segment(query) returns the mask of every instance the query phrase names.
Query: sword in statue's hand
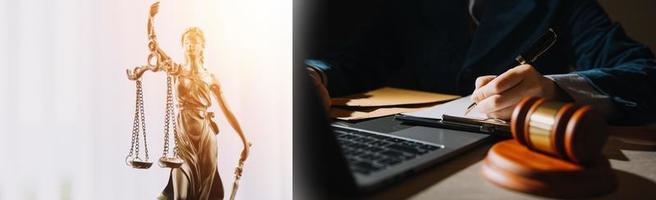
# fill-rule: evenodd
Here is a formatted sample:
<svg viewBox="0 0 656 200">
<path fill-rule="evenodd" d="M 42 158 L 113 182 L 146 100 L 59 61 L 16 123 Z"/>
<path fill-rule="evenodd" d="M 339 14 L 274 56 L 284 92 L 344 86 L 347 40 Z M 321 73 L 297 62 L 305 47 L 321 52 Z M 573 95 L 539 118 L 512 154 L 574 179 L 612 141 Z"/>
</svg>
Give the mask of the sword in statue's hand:
<svg viewBox="0 0 656 200">
<path fill-rule="evenodd" d="M 240 158 L 238 166 L 235 169 L 235 173 L 234 171 L 235 176 L 235 180 L 234 180 L 232 189 L 230 197 L 230 200 L 234 200 L 235 197 L 238 189 L 239 187 L 239 182 L 242 175 L 244 163 L 247 157 L 247 153 L 246 156 Z M 250 148 L 252 145 L 253 144 L 249 143 L 247 148 Z"/>
</svg>

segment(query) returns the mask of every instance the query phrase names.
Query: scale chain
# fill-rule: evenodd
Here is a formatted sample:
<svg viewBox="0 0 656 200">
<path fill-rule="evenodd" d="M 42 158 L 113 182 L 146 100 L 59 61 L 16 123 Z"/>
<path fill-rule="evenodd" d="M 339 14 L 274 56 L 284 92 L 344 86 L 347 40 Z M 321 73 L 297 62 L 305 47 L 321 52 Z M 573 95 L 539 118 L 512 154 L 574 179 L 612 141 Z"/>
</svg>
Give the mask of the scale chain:
<svg viewBox="0 0 656 200">
<path fill-rule="evenodd" d="M 172 119 L 172 125 L 174 137 L 174 148 L 173 153 L 174 157 L 177 157 L 178 149 L 178 142 L 177 125 L 177 120 L 174 116 Z M 175 117 L 175 112 L 174 107 L 176 106 L 175 103 L 172 112 L 174 115 Z"/>
<path fill-rule="evenodd" d="M 139 111 L 142 131 L 144 142 L 145 160 L 149 160 L 148 146 L 147 145 L 146 135 L 145 116 L 144 106 L 143 97 L 143 93 L 141 81 L 137 80 L 138 90 L 138 97 Z M 138 151 L 138 145 L 139 143 L 137 141 L 137 153 Z M 138 136 L 137 139 L 138 141 Z"/>
<path fill-rule="evenodd" d="M 162 157 L 166 157 L 168 156 L 169 146 L 169 137 L 171 121 L 173 108 L 172 107 L 172 89 L 171 76 L 167 76 L 167 85 L 166 106 L 165 118 L 164 137 L 164 144 L 163 153 Z"/>
<path fill-rule="evenodd" d="M 169 105 L 171 110 L 170 112 L 172 124 L 173 133 L 174 141 L 173 153 L 173 157 L 177 157 L 178 145 L 177 125 L 177 121 L 175 113 L 175 106 L 176 108 L 175 100 L 173 95 L 174 91 L 173 84 L 174 79 L 169 82 L 167 79 L 167 84 L 169 91 L 169 97 L 170 101 Z"/>
<path fill-rule="evenodd" d="M 131 159 L 134 154 L 135 146 L 135 141 L 138 136 L 139 126 L 139 110 L 138 95 L 138 91 L 139 83 L 136 84 L 137 89 L 135 92 L 136 101 L 135 102 L 135 112 L 133 122 L 132 132 L 131 139 L 131 144 L 129 152 L 127 157 Z"/>
</svg>

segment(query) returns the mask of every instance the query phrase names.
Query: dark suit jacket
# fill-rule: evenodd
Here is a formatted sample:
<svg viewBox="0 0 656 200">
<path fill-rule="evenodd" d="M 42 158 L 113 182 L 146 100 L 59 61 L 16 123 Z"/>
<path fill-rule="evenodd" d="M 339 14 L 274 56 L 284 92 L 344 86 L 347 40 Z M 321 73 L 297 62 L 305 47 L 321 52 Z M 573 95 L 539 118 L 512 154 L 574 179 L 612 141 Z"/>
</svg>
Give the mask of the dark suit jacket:
<svg viewBox="0 0 656 200">
<path fill-rule="evenodd" d="M 556 44 L 532 65 L 544 75 L 553 74 L 576 73 L 587 79 L 591 85 L 603 94 L 609 95 L 625 120 L 635 123 L 654 120 L 656 113 L 656 62 L 652 53 L 647 47 L 634 41 L 627 36 L 619 24 L 612 22 L 596 1 L 590 0 L 487 0 L 480 24 L 472 34 L 468 23 L 469 17 L 465 0 L 431 0 L 395 1 L 387 1 L 383 14 L 372 22 L 372 28 L 355 39 L 350 47 L 335 54 L 325 54 L 312 59 L 322 60 L 327 64 L 321 67 L 328 79 L 328 88 L 333 97 L 375 88 L 384 85 L 439 92 L 466 95 L 473 91 L 475 78 L 483 75 L 500 74 L 517 65 L 515 58 L 550 28 L 554 28 L 559 36 Z"/>
</svg>

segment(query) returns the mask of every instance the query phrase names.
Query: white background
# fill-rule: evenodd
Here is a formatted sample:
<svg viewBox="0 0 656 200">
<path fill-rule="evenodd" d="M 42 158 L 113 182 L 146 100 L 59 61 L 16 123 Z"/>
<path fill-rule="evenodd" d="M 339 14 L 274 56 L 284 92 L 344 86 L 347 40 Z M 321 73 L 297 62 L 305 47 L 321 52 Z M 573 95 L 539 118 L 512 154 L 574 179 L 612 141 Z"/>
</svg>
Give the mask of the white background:
<svg viewBox="0 0 656 200">
<path fill-rule="evenodd" d="M 155 165 L 149 170 L 136 170 L 125 166 L 124 159 L 128 151 L 134 104 L 134 82 L 127 80 L 125 70 L 144 63 L 147 55 L 146 40 L 146 18 L 151 1 L 117 0 L 96 1 L 84 0 L 23 0 L 17 1 L 1 0 L 0 5 L 0 199 L 153 199 L 164 187 L 168 178 L 168 171 Z M 207 43 L 205 54 L 207 68 L 219 78 L 228 102 L 254 145 L 241 182 L 238 199 L 291 199 L 291 86 L 292 0 L 196 0 L 180 1 L 164 0 L 156 20 L 156 29 L 161 47 L 178 62 L 184 62 L 179 36 L 187 27 L 198 26 L 205 31 Z M 147 73 L 144 78 L 146 113 L 151 159 L 155 160 L 161 155 L 165 80 L 162 74 Z M 233 179 L 232 173 L 242 144 L 215 105 L 221 133 L 217 137 L 219 144 L 219 168 L 227 195 Z"/>
</svg>

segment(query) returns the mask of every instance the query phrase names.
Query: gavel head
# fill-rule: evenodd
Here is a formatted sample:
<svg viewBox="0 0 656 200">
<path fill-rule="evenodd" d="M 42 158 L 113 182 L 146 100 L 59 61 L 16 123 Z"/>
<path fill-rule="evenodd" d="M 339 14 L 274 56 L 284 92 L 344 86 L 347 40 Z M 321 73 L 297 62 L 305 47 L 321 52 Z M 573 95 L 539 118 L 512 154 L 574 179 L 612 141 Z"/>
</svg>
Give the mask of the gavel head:
<svg viewBox="0 0 656 200">
<path fill-rule="evenodd" d="M 521 144 L 526 146 L 530 149 L 556 156 L 573 162 L 585 164 L 601 156 L 603 147 L 608 137 L 607 126 L 602 116 L 594 111 L 590 106 L 584 106 L 580 107 L 576 106 L 572 103 L 566 103 L 555 101 L 550 101 L 540 98 L 533 97 L 522 99 L 514 109 L 511 120 L 511 129 L 513 137 Z"/>
</svg>

